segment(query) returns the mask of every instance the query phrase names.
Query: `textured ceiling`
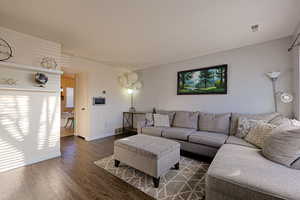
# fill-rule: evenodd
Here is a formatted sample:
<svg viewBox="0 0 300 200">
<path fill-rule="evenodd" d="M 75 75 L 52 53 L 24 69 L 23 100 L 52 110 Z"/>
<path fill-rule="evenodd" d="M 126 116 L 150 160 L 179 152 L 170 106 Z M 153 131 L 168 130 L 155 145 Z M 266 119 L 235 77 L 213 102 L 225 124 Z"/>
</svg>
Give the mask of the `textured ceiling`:
<svg viewBox="0 0 300 200">
<path fill-rule="evenodd" d="M 299 0 L 53 0 L 49 1 L 43 0 L 0 0 L 0 25 L 18 31 L 61 43 L 63 47 L 63 52 L 99 61 L 114 66 L 136 68 L 144 68 L 169 63 L 207 54 L 262 42 L 288 36 L 292 34 L 300 20 L 300 9 Z M 253 33 L 249 27 L 254 24 L 259 24 L 261 29 L 257 32 Z"/>
</svg>

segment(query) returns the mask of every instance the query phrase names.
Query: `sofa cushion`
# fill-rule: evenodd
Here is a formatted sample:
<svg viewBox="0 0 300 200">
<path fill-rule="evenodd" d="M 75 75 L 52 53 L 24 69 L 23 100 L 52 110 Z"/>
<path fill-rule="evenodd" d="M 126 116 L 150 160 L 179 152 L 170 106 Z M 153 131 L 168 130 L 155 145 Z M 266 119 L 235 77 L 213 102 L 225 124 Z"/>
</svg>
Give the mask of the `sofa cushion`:
<svg viewBox="0 0 300 200">
<path fill-rule="evenodd" d="M 297 164 L 293 166 L 294 163 L 299 160 L 300 156 L 300 130 L 290 130 L 288 131 L 284 131 L 280 133 L 274 134 L 265 140 L 263 151 L 263 155 L 267 158 L 273 161 L 284 165 L 288 167 L 297 168 L 295 169 L 300 169 L 300 168 Z"/>
<path fill-rule="evenodd" d="M 161 137 L 162 133 L 162 132 L 164 129 L 164 127 L 146 127 L 142 128 L 142 134 L 148 135 L 157 136 Z"/>
<path fill-rule="evenodd" d="M 279 115 L 277 116 L 273 119 L 270 121 L 268 122 L 272 124 L 273 124 L 277 126 L 293 126 L 293 120 L 290 119 L 283 116 L 283 115 Z"/>
<path fill-rule="evenodd" d="M 273 134 L 273 130 L 277 127 L 276 126 L 271 124 L 265 123 L 259 123 L 253 128 L 252 128 L 245 138 L 246 141 L 260 148 L 263 148 L 264 142 L 265 140 Z"/>
<path fill-rule="evenodd" d="M 160 114 L 154 114 L 154 126 L 157 127 L 170 127 L 169 117 L 168 115 Z"/>
<path fill-rule="evenodd" d="M 220 148 L 208 170 L 206 178 L 206 194 L 208 200 L 215 199 L 220 199 L 218 198 L 214 198 L 213 194 L 217 194 L 214 191 L 221 193 L 222 199 L 262 200 L 261 199 L 267 200 L 286 199 L 300 199 L 300 193 L 299 186 L 300 174 L 298 170 L 294 170 L 270 161 L 261 155 L 261 151 L 257 149 L 244 147 L 239 145 L 225 144 Z"/>
<path fill-rule="evenodd" d="M 257 120 L 263 120 L 267 122 L 269 122 L 280 114 L 276 113 L 272 113 L 260 114 L 248 114 L 232 113 L 230 125 L 230 135 L 235 135 L 237 131 L 238 121 L 238 120 L 240 117 L 245 118 Z"/>
<path fill-rule="evenodd" d="M 174 125 L 173 124 L 175 113 L 175 111 L 169 111 L 161 110 L 157 110 L 156 112 L 157 114 L 168 115 L 169 117 L 170 126 Z"/>
<path fill-rule="evenodd" d="M 229 132 L 230 118 L 231 114 L 230 113 L 220 114 L 202 113 L 200 113 L 199 118 L 199 130 L 202 131 L 206 131 L 219 133 L 228 134 Z"/>
<path fill-rule="evenodd" d="M 186 128 L 197 129 L 198 117 L 199 113 L 198 112 L 180 111 L 176 111 L 176 112 L 173 124 L 174 127 Z"/>
<path fill-rule="evenodd" d="M 201 144 L 218 148 L 224 144 L 228 136 L 224 135 L 224 134 L 209 132 L 197 131 L 190 135 L 188 141 L 194 143 Z"/>
<path fill-rule="evenodd" d="M 226 144 L 232 144 L 239 145 L 243 146 L 257 149 L 257 147 L 249 143 L 243 139 L 240 138 L 235 136 L 229 136 L 227 140 L 226 139 Z"/>
<path fill-rule="evenodd" d="M 130 151 L 143 156 L 148 157 L 152 159 L 158 159 L 166 155 L 175 150 L 180 148 L 180 144 L 177 142 L 170 140 L 144 135 L 136 135 L 128 137 L 117 140 L 114 142 L 114 146 L 117 147 Z"/>
<path fill-rule="evenodd" d="M 188 140 L 188 136 L 192 134 L 192 133 L 196 131 L 197 130 L 192 129 L 182 128 L 170 127 L 172 128 L 167 128 L 163 130 L 162 135 L 163 137 L 172 139 L 185 140 L 185 141 Z"/>
</svg>

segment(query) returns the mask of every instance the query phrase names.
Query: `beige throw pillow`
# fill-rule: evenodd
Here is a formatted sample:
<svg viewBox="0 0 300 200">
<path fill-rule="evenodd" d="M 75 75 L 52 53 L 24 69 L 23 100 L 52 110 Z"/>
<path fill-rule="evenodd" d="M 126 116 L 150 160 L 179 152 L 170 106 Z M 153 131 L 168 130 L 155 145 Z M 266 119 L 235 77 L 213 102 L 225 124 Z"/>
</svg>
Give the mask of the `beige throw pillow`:
<svg viewBox="0 0 300 200">
<path fill-rule="evenodd" d="M 157 114 L 152 115 L 154 116 L 154 126 L 157 127 L 170 127 L 169 115 Z"/>
<path fill-rule="evenodd" d="M 263 151 L 262 151 L 264 156 L 269 159 L 273 161 L 287 166 L 296 169 L 300 169 L 300 129 L 296 130 L 297 129 L 293 130 L 286 130 L 279 133 L 273 134 L 269 137 L 266 140 L 264 144 Z"/>
<path fill-rule="evenodd" d="M 146 124 L 148 126 L 153 126 L 154 124 L 153 113 L 147 113 L 145 114 Z"/>
<path fill-rule="evenodd" d="M 237 131 L 238 122 L 238 118 L 242 117 L 245 118 L 256 120 L 263 120 L 268 122 L 268 123 L 273 119 L 279 115 L 278 113 L 274 113 L 258 114 L 248 114 L 232 113 L 230 129 L 230 135 L 235 135 Z"/>
<path fill-rule="evenodd" d="M 238 119 L 238 124 L 236 136 L 243 139 L 244 138 L 245 138 L 252 128 L 253 128 L 259 123 L 263 123 L 265 122 L 266 124 L 266 121 L 260 120 L 255 120 L 241 117 L 241 118 Z"/>
<path fill-rule="evenodd" d="M 156 114 L 168 115 L 169 119 L 169 121 L 170 127 L 173 123 L 175 114 L 175 111 L 168 111 L 162 110 L 158 110 L 157 109 Z"/>
<path fill-rule="evenodd" d="M 245 138 L 246 141 L 260 148 L 263 148 L 264 142 L 273 132 L 273 131 L 276 127 L 276 126 L 271 124 L 260 122 L 261 123 L 257 123 L 257 125 L 251 129 Z"/>
</svg>

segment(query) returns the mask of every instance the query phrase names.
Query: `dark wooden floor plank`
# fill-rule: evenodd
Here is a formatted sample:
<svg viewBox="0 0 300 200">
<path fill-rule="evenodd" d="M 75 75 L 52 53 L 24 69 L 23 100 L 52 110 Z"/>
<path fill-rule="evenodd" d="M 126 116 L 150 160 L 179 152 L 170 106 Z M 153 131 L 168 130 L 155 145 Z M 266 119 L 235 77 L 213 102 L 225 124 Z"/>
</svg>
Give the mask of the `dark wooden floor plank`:
<svg viewBox="0 0 300 200">
<path fill-rule="evenodd" d="M 113 199 L 118 200 L 128 200 L 133 199 L 154 200 L 149 196 L 95 165 L 93 162 L 110 155 L 113 153 L 113 144 L 114 140 L 125 136 L 115 136 L 99 140 L 88 142 L 78 137 L 70 136 L 61 138 L 61 147 L 62 157 L 49 160 L 25 167 L 20 168 L 6 172 L 0 174 L 0 199 L 7 200 L 70 200 L 109 200 Z"/>
</svg>

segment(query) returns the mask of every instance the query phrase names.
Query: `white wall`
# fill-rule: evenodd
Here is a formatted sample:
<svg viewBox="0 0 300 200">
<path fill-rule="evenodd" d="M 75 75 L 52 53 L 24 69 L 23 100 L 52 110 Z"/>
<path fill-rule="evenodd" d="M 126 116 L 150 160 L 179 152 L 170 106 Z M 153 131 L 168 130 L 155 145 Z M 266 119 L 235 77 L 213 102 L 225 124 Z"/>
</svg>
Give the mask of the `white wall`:
<svg viewBox="0 0 300 200">
<path fill-rule="evenodd" d="M 215 112 L 219 113 L 226 112 L 257 113 L 270 112 L 274 110 L 273 102 L 271 81 L 265 76 L 265 72 L 281 70 L 282 75 L 278 81 L 278 89 L 291 92 L 292 88 L 292 74 L 291 76 L 292 61 L 291 56 L 287 50 L 291 42 L 291 37 L 281 39 L 265 43 L 217 53 L 188 60 L 176 63 L 138 71 L 142 78 L 144 86 L 136 96 L 136 107 L 140 110 L 150 110 L 154 107 L 161 109 L 176 110 L 197 110 L 205 112 Z M 228 64 L 228 95 L 176 95 L 177 83 L 177 72 L 183 70 L 193 69 L 212 66 L 221 64 Z M 292 104 L 286 105 L 279 103 L 279 111 L 286 115 L 291 115 L 292 111 Z"/>
<path fill-rule="evenodd" d="M 82 58 L 72 57 L 64 55 L 63 63 L 65 63 L 64 67 L 80 74 L 78 75 L 84 79 L 77 84 L 87 85 L 84 87 L 77 85 L 78 90 L 77 94 L 82 95 L 87 95 L 87 97 L 79 97 L 87 99 L 81 101 L 83 105 L 77 105 L 76 112 L 86 116 L 86 112 L 89 120 L 85 122 L 84 127 L 79 134 L 83 136 L 88 140 L 91 140 L 108 136 L 115 134 L 115 129 L 122 127 L 122 111 L 128 111 L 130 100 L 124 89 L 121 88 L 118 82 L 118 76 L 126 70 L 112 67 L 85 59 Z M 92 105 L 92 98 L 101 96 L 106 98 L 106 104 L 96 106 Z M 87 110 L 83 112 L 78 109 L 85 107 Z M 104 89 L 106 94 L 101 94 Z"/>
<path fill-rule="evenodd" d="M 9 43 L 13 50 L 13 57 L 8 61 L 16 63 L 36 66 L 40 66 L 40 61 L 41 63 L 42 58 L 46 56 L 55 58 L 55 59 L 59 65 L 61 54 L 61 45 L 57 43 L 45 40 L 25 34 L 1 27 L 0 28 L 0 36 L 4 39 Z"/>
<path fill-rule="evenodd" d="M 60 93 L 37 92 L 23 91 L 8 91 L 0 89 L 0 172 L 10 169 L 55 157 L 60 156 L 60 142 L 59 140 L 60 132 L 59 128 L 60 124 Z M 47 41 L 0 27 L 0 37 L 8 41 L 14 50 L 14 57 L 8 62 L 14 62 L 20 64 L 33 65 L 38 66 L 42 57 L 47 56 L 53 56 L 59 61 L 61 50 L 60 44 Z M 0 67 L 0 79 L 5 78 L 16 78 L 20 80 L 19 84 L 15 87 L 35 87 L 32 79 L 35 71 L 25 71 Z M 48 87 L 54 90 L 60 91 L 60 75 L 49 75 L 49 82 Z"/>
<path fill-rule="evenodd" d="M 291 51 L 291 53 L 293 56 L 293 78 L 294 82 L 293 87 L 294 97 L 295 95 L 294 105 L 295 117 L 298 119 L 300 119 L 300 100 L 299 96 L 300 84 L 299 77 L 300 79 L 300 48 L 298 45 L 297 47 L 293 47 L 295 48 Z M 296 39 L 297 34 L 300 33 L 300 23 L 294 34 L 293 41 Z M 298 41 L 299 42 L 300 42 L 299 38 Z"/>
</svg>

